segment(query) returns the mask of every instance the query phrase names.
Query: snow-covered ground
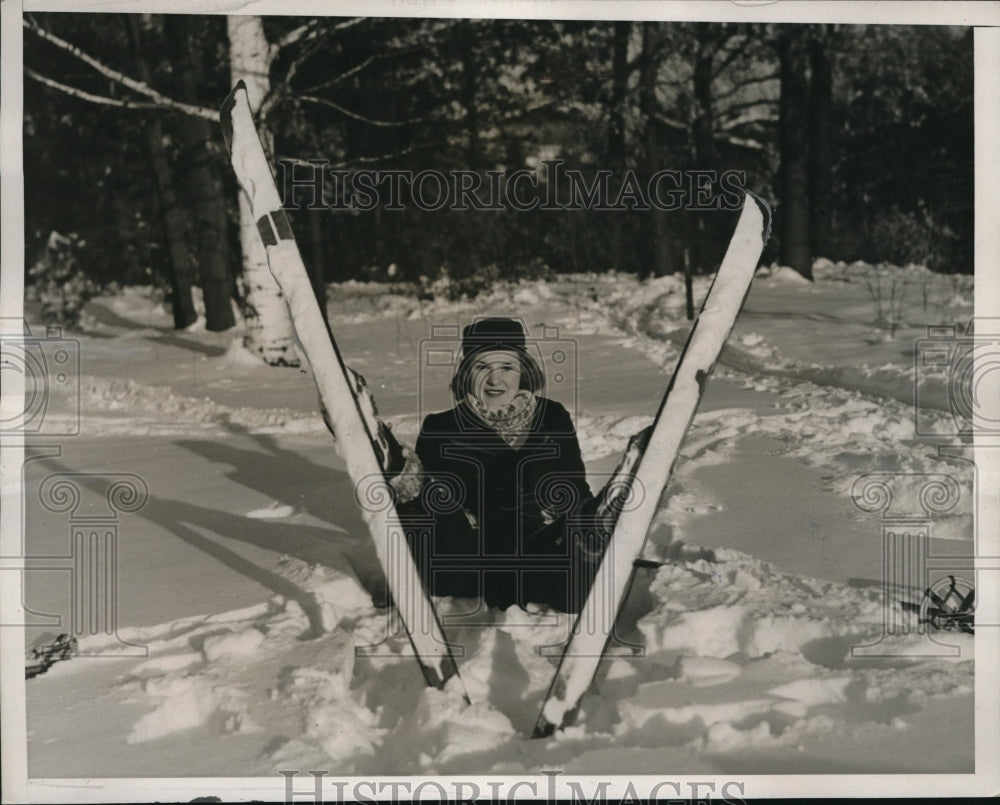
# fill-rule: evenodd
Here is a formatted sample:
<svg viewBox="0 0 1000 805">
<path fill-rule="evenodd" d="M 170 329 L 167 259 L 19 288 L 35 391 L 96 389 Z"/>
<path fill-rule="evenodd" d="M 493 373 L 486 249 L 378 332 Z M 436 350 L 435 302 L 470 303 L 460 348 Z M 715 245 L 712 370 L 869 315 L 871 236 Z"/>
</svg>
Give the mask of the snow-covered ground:
<svg viewBox="0 0 1000 805">
<path fill-rule="evenodd" d="M 472 704 L 464 708 L 448 691 L 429 690 L 382 601 L 382 580 L 343 464 L 317 413 L 309 369 L 276 369 L 257 364 L 229 333 L 173 332 L 168 313 L 144 287 L 90 303 L 81 336 L 82 433 L 25 466 L 26 548 L 32 556 L 68 554 L 68 515 L 40 504 L 40 487 L 52 473 L 79 472 L 80 512 L 100 513 L 108 473 L 135 473 L 148 485 L 149 501 L 118 520 L 117 636 L 88 627 L 80 637 L 80 655 L 27 682 L 30 777 L 276 776 L 281 769 L 325 769 L 332 775 L 521 774 L 556 769 L 575 774 L 722 773 L 971 772 L 974 765 L 973 638 L 966 634 L 909 627 L 883 636 L 886 618 L 900 624 L 900 598 L 920 603 L 920 579 L 884 595 L 882 516 L 871 488 L 862 495 L 860 476 L 882 472 L 894 494 L 891 513 L 928 519 L 934 556 L 972 556 L 973 471 L 968 460 L 938 455 L 937 445 L 954 442 L 945 368 L 920 367 L 923 433 L 914 433 L 913 364 L 928 324 L 966 323 L 972 317 L 972 281 L 909 267 L 893 272 L 907 290 L 894 338 L 874 325 L 870 267 L 818 261 L 814 285 L 783 268 L 762 269 L 702 403 L 648 540 L 645 557 L 667 563 L 639 571 L 616 635 L 574 726 L 546 741 L 528 738 L 555 665 L 551 647 L 565 640 L 570 623 L 549 613 L 475 611 L 474 601 L 437 600 Z M 442 329 L 485 313 L 522 316 L 547 356 L 557 347 L 571 360 L 547 367 L 550 394 L 572 410 L 595 490 L 633 432 L 650 422 L 687 330 L 681 277 L 639 282 L 629 275 L 579 275 L 503 287 L 473 302 L 422 301 L 383 285 L 351 283 L 330 286 L 330 318 L 347 362 L 363 374 L 397 435 L 412 442 L 423 413 L 447 407 L 448 368 L 427 361 L 428 350 L 449 342 Z M 26 603 L 34 615 L 27 643 L 71 623 L 71 574 L 64 569 L 26 573 Z M 930 479 L 958 496 L 954 506 L 926 518 L 921 484 Z M 42 625 L 41 613 L 62 614 L 62 626 Z M 698 278 L 694 290 L 700 302 L 709 281 Z"/>
</svg>

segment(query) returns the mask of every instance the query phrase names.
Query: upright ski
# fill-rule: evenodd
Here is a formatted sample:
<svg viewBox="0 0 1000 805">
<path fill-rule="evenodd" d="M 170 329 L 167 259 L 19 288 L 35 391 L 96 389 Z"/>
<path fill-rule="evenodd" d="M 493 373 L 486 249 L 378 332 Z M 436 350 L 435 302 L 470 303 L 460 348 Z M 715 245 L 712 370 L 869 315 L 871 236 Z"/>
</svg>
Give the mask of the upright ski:
<svg viewBox="0 0 1000 805">
<path fill-rule="evenodd" d="M 222 104 L 220 119 L 237 180 L 248 198 L 266 250 L 270 270 L 284 294 L 298 338 L 312 369 L 326 420 L 336 437 L 337 449 L 345 461 L 359 501 L 364 501 L 362 512 L 372 538 L 394 602 L 428 684 L 442 689 L 451 677 L 455 677 L 450 687 L 469 701 L 433 605 L 424 590 L 384 476 L 389 449 L 359 376 L 346 367 L 332 334 L 326 327 L 279 195 L 253 119 L 245 85 L 241 80 Z"/>
<path fill-rule="evenodd" d="M 741 309 L 769 232 L 770 218 L 768 207 L 748 193 L 733 238 L 688 338 L 652 426 L 634 439 L 607 489 L 617 490 L 616 495 L 631 485 L 633 502 L 619 514 L 612 536 L 559 663 L 532 736 L 545 737 L 566 725 L 573 717 L 596 672 L 621 607 L 628 594 L 635 562 L 640 556 L 662 492 L 672 472 L 682 442 L 695 413 L 709 375 Z"/>
</svg>

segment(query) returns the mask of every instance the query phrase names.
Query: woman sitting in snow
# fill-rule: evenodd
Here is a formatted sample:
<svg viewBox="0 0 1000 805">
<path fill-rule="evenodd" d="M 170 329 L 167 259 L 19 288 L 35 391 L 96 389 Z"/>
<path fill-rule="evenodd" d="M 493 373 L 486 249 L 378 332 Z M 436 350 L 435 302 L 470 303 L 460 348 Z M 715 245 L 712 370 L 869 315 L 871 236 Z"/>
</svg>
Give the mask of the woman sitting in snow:
<svg viewBox="0 0 1000 805">
<path fill-rule="evenodd" d="M 584 548 L 582 535 L 594 521 L 599 502 L 589 490 L 577 437 L 569 413 L 561 404 L 543 396 L 544 375 L 527 349 L 524 328 L 510 318 L 486 318 L 464 327 L 461 359 L 450 386 L 456 405 L 448 411 L 426 416 L 416 446 L 424 477 L 424 494 L 398 507 L 404 523 L 421 516 L 432 521 L 430 545 L 411 537 L 411 545 L 428 589 L 432 594 L 482 598 L 487 605 L 503 609 L 511 605 L 542 604 L 565 611 L 579 611 L 589 589 L 607 533 L 606 528 L 596 547 Z"/>
</svg>

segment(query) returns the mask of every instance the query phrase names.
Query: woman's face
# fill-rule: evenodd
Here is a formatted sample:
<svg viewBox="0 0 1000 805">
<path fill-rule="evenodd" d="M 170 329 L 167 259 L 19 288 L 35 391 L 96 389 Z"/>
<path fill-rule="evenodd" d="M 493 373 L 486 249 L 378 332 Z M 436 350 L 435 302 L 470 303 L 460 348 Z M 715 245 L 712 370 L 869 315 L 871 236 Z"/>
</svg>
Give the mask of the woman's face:
<svg viewBox="0 0 1000 805">
<path fill-rule="evenodd" d="M 471 368 L 471 387 L 474 396 L 490 409 L 499 409 L 510 404 L 519 390 L 521 377 L 521 364 L 516 354 L 502 350 L 492 350 L 483 352 L 476 356 Z"/>
</svg>

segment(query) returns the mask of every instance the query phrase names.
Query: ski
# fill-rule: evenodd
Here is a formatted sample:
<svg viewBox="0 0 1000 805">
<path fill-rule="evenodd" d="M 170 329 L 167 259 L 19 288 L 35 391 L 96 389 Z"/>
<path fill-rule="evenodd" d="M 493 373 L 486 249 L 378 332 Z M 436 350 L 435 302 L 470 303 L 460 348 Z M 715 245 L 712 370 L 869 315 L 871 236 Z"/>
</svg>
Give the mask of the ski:
<svg viewBox="0 0 1000 805">
<path fill-rule="evenodd" d="M 690 333 L 652 426 L 634 438 L 622 462 L 602 494 L 602 508 L 607 508 L 628 493 L 633 503 L 622 507 L 586 600 L 564 649 L 534 729 L 533 737 L 546 737 L 569 724 L 596 673 L 621 608 L 628 595 L 636 562 L 640 556 L 661 495 L 672 473 L 683 440 L 696 411 L 708 377 L 734 325 L 747 294 L 770 229 L 770 209 L 754 195 L 747 193 L 737 226 L 726 253 Z"/>
<path fill-rule="evenodd" d="M 313 372 L 325 421 L 335 436 L 338 452 L 346 463 L 395 606 L 427 683 L 439 689 L 447 688 L 469 700 L 433 605 L 425 592 L 385 478 L 391 448 L 360 376 L 346 366 L 333 336 L 323 318 L 286 215 L 253 118 L 245 83 L 240 80 L 221 106 L 220 119 L 231 162 L 239 184 L 248 199 L 267 254 L 269 268 L 286 299 L 296 334 Z"/>
</svg>

